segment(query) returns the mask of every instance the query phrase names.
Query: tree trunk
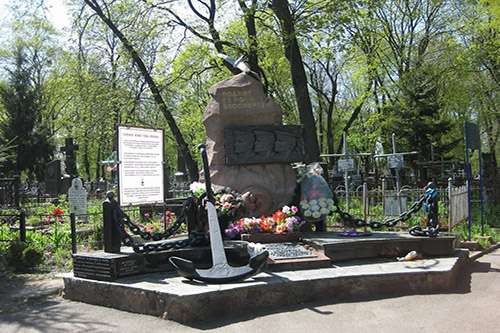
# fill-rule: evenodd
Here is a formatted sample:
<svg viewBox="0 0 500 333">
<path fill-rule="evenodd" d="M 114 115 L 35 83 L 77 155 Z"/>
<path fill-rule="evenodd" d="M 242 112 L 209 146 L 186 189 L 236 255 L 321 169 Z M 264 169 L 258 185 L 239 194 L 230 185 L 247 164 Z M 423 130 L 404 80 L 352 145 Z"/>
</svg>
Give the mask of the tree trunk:
<svg viewBox="0 0 500 333">
<path fill-rule="evenodd" d="M 285 55 L 290 64 L 293 85 L 301 122 L 304 127 L 303 137 L 305 148 L 305 162 L 308 163 L 319 161 L 319 154 L 320 154 L 313 111 L 307 84 L 307 78 L 297 39 L 295 35 L 294 23 L 289 8 L 288 0 L 273 0 L 271 7 L 275 14 L 281 22 L 282 34 L 283 41 L 285 48 Z"/>
<path fill-rule="evenodd" d="M 185 160 L 188 171 L 189 180 L 194 181 L 198 180 L 199 174 L 197 165 L 193 159 L 186 143 L 174 119 L 161 95 L 160 91 L 154 80 L 150 74 L 141 58 L 133 46 L 113 22 L 106 16 L 104 14 L 101 8 L 96 1 L 85 0 L 85 3 L 96 12 L 96 13 L 121 41 L 126 49 L 129 53 L 148 85 L 155 101 L 166 119 L 170 129 L 175 138 L 178 145 L 180 154 Z"/>
</svg>

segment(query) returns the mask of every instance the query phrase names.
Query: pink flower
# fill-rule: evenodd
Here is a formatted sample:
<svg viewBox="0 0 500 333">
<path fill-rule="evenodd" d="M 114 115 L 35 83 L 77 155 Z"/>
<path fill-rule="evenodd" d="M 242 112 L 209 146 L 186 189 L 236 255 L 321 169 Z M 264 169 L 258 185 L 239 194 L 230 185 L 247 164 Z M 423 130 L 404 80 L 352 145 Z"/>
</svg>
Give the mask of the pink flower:
<svg viewBox="0 0 500 333">
<path fill-rule="evenodd" d="M 292 206 L 291 209 L 292 212 L 294 213 L 298 213 L 298 208 L 296 206 Z"/>
</svg>

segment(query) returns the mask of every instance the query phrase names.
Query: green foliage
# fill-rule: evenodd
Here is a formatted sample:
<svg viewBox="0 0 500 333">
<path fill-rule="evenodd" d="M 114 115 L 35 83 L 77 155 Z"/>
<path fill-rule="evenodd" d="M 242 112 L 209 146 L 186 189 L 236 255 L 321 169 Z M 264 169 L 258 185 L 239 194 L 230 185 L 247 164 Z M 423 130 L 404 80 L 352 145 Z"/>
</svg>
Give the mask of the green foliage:
<svg viewBox="0 0 500 333">
<path fill-rule="evenodd" d="M 51 156 L 54 148 L 49 138 L 50 134 L 47 127 L 40 124 L 41 112 L 41 92 L 40 88 L 32 83 L 31 78 L 33 69 L 28 66 L 24 48 L 19 45 L 14 54 L 14 60 L 15 66 L 14 70 L 10 72 L 10 79 L 7 85 L 0 87 L 0 99 L 6 110 L 6 120 L 0 128 L 3 137 L 5 141 L 1 144 L 5 145 L 10 141 L 14 146 L 12 150 L 16 157 L 11 160 L 6 161 L 2 170 L 7 174 L 21 174 L 22 171 L 28 170 L 30 174 L 34 175 L 36 179 L 40 179 L 43 173 L 45 165 Z"/>
<path fill-rule="evenodd" d="M 23 272 L 30 271 L 42 263 L 43 259 L 43 252 L 35 247 L 27 245 L 26 243 L 17 240 L 9 243 L 4 253 L 4 257 L 8 264 L 17 272 Z"/>
</svg>

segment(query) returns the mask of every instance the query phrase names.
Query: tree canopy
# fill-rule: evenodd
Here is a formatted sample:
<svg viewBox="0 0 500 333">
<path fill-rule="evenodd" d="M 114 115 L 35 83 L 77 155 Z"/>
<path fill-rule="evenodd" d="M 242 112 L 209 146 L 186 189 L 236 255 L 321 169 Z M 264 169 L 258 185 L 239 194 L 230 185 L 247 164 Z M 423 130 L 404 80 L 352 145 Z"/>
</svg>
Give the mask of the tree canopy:
<svg viewBox="0 0 500 333">
<path fill-rule="evenodd" d="M 205 139 L 201 118 L 209 99 L 207 88 L 239 71 L 215 55 L 222 52 L 234 58 L 242 56 L 251 69 L 260 75 L 266 93 L 282 107 L 284 124 L 303 124 L 307 162 L 320 160 L 319 154 L 341 153 L 343 132 L 347 132 L 347 141 L 352 152 L 392 151 L 391 136 L 396 134 L 400 151 L 418 150 L 419 156 L 411 164 L 417 174 L 420 166 L 438 157 L 461 166 L 465 159 L 463 123 L 469 121 L 480 124 L 483 150 L 492 156 L 495 167 L 500 153 L 500 115 L 498 111 L 500 74 L 500 7 L 496 2 L 459 0 L 436 1 L 432 0 L 293 1 L 289 0 L 191 0 L 169 1 L 147 0 L 67 0 L 72 25 L 70 36 L 63 38 L 44 16 L 47 12 L 42 0 L 30 0 L 20 3 L 12 1 L 12 17 L 2 28 L 12 37 L 0 39 L 0 119 L 0 147 L 15 146 L 18 153 L 4 156 L 4 171 L 20 172 L 26 169 L 30 177 L 39 177 L 46 161 L 65 137 L 72 136 L 79 145 L 78 162 L 80 175 L 93 179 L 105 176 L 104 169 L 98 162 L 107 158 L 115 148 L 114 138 L 116 123 L 166 128 L 166 162 L 172 170 L 177 168 L 178 155 L 184 159 L 191 181 L 197 178 L 199 160 L 195 147 Z M 40 155 L 23 160 L 23 152 L 36 143 L 44 142 Z M 369 162 L 365 167 L 366 173 L 377 166 Z M 23 43 L 14 36 L 28 36 Z"/>
</svg>

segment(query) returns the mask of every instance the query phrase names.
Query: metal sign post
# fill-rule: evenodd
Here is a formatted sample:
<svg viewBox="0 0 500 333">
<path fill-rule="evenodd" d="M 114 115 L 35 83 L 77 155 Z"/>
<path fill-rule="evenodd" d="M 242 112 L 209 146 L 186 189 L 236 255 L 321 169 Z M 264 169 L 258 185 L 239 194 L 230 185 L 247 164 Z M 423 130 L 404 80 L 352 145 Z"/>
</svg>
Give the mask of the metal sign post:
<svg viewBox="0 0 500 333">
<path fill-rule="evenodd" d="M 482 236 L 484 236 L 484 216 L 483 193 L 483 185 L 481 153 L 481 145 L 480 138 L 479 129 L 478 125 L 471 123 L 465 122 L 465 132 L 466 154 L 467 182 L 468 204 L 468 240 L 471 241 L 471 193 L 470 189 L 471 177 L 471 167 L 469 159 L 469 149 L 473 150 L 477 149 L 479 154 L 479 167 L 480 189 L 481 218 Z"/>
</svg>

